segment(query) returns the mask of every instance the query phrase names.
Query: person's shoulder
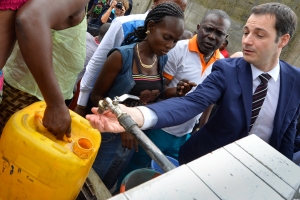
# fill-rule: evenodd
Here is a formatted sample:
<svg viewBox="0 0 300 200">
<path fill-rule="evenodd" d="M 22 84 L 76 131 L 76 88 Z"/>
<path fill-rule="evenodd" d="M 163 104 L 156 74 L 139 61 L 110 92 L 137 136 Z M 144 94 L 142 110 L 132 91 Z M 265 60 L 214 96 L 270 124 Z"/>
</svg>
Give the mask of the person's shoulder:
<svg viewBox="0 0 300 200">
<path fill-rule="evenodd" d="M 182 40 L 178 41 L 175 47 L 176 48 L 178 46 L 180 48 L 186 47 L 185 48 L 187 47 L 189 43 L 189 39 L 184 39 L 186 40 Z"/>
<path fill-rule="evenodd" d="M 116 48 L 124 50 L 130 50 L 134 49 L 134 48 L 136 44 L 137 43 L 132 43 L 132 44 L 120 46 L 121 47 L 116 47 Z"/>
<path fill-rule="evenodd" d="M 297 79 L 300 78 L 300 68 L 294 66 L 282 60 L 279 61 L 281 68 L 281 70 L 287 71 L 285 72 L 294 76 L 297 76 Z"/>
<path fill-rule="evenodd" d="M 163 66 L 164 67 L 168 60 L 168 55 L 165 55 L 157 57 L 159 58 L 159 61 L 162 67 Z"/>
<path fill-rule="evenodd" d="M 95 38 L 88 32 L 86 32 L 86 40 L 90 40 Z"/>
<path fill-rule="evenodd" d="M 113 51 L 117 50 L 123 55 L 133 52 L 134 46 L 135 48 L 136 43 L 131 44 L 117 47 L 115 47 L 112 49 L 111 49 L 109 54 L 107 55 L 110 55 Z"/>
<path fill-rule="evenodd" d="M 224 59 L 225 57 L 224 56 L 221 52 L 220 50 L 218 54 L 219 54 L 219 59 Z M 214 51 L 217 52 L 218 52 L 218 50 Z M 218 60 L 218 59 L 217 58 L 217 60 Z"/>
<path fill-rule="evenodd" d="M 135 21 L 142 21 L 140 20 L 144 21 L 147 15 L 145 14 L 133 14 L 131 15 L 123 16 L 115 18 L 114 21 L 116 21 L 118 23 L 122 24 L 129 23 L 133 23 Z"/>
<path fill-rule="evenodd" d="M 172 53 L 176 52 L 180 52 L 181 54 L 182 55 L 183 55 L 183 51 L 187 51 L 188 50 L 188 46 L 189 40 L 181 40 L 177 42 L 175 47 L 169 51 Z"/>
<path fill-rule="evenodd" d="M 212 71 L 221 71 L 225 72 L 229 74 L 235 74 L 240 70 L 244 71 L 245 70 L 249 67 L 250 67 L 250 65 L 249 63 L 245 61 L 243 57 L 239 57 L 241 58 L 230 58 L 220 59 L 214 62 L 212 67 Z"/>
<path fill-rule="evenodd" d="M 293 70 L 299 71 L 300 69 L 299 68 L 294 66 L 290 64 L 285 61 L 281 60 L 279 60 L 280 65 L 283 66 L 287 67 Z"/>
<path fill-rule="evenodd" d="M 243 57 L 238 57 L 240 58 L 232 58 L 220 59 L 214 62 L 217 64 L 221 64 L 225 65 L 229 67 L 235 67 L 239 66 L 238 67 L 247 65 L 247 63 L 244 59 Z"/>
<path fill-rule="evenodd" d="M 87 47 L 96 46 L 97 48 L 98 45 L 95 40 L 95 36 L 94 38 L 90 33 L 86 32 L 86 45 Z"/>
</svg>

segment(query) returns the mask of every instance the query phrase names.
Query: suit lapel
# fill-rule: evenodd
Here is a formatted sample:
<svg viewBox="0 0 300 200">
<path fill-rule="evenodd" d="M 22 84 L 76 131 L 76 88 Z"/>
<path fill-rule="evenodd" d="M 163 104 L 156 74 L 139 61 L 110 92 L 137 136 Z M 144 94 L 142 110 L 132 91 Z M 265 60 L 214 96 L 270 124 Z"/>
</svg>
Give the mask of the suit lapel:
<svg viewBox="0 0 300 200">
<path fill-rule="evenodd" d="M 292 97 L 292 93 L 294 85 L 294 78 L 291 73 L 289 68 L 282 62 L 280 62 L 280 91 L 279 96 L 278 103 L 274 119 L 274 124 L 272 137 L 276 136 L 279 134 L 285 115 L 286 114 L 290 99 Z"/>
<path fill-rule="evenodd" d="M 242 58 L 237 64 L 238 72 L 238 80 L 240 84 L 242 92 L 243 103 L 244 107 L 246 120 L 248 127 L 250 126 L 251 113 L 252 107 L 252 86 L 253 82 L 252 77 L 252 72 L 250 64 L 248 63 Z"/>
</svg>

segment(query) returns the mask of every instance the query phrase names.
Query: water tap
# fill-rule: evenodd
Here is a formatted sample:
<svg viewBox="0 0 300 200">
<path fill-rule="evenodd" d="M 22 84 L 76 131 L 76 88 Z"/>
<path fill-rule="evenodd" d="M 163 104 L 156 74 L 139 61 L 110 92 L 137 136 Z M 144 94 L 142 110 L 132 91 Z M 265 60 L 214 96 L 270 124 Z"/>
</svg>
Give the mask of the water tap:
<svg viewBox="0 0 300 200">
<path fill-rule="evenodd" d="M 140 98 L 136 96 L 127 94 L 123 94 L 125 95 L 119 96 L 121 97 L 117 96 L 113 99 L 115 100 L 112 100 L 108 97 L 107 96 L 104 100 L 100 100 L 98 106 L 99 106 L 98 111 L 98 113 L 102 114 L 104 111 L 109 110 L 113 113 L 118 117 L 123 113 L 118 105 L 119 103 L 123 102 L 127 99 L 141 100 L 140 99 Z"/>
</svg>

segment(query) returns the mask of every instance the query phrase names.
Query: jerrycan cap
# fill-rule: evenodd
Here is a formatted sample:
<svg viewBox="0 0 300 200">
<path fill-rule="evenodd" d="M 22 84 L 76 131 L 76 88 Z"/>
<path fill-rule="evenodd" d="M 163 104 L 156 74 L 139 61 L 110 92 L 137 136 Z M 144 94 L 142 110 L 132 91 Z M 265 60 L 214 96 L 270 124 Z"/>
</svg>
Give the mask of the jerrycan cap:
<svg viewBox="0 0 300 200">
<path fill-rule="evenodd" d="M 84 138 L 79 138 L 78 140 L 74 142 L 73 149 L 74 154 L 75 154 L 82 159 L 86 159 L 89 158 L 93 151 L 93 143 L 90 139 L 86 138 L 82 137 Z"/>
</svg>

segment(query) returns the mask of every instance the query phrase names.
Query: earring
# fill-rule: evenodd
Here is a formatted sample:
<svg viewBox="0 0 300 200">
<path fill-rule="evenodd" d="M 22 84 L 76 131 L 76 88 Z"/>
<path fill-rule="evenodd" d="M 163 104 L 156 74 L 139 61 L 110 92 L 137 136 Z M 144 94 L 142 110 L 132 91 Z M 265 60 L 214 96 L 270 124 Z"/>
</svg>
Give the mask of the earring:
<svg viewBox="0 0 300 200">
<path fill-rule="evenodd" d="M 149 33 L 150 35 L 150 30 L 147 30 L 145 33 L 148 35 Z"/>
</svg>

